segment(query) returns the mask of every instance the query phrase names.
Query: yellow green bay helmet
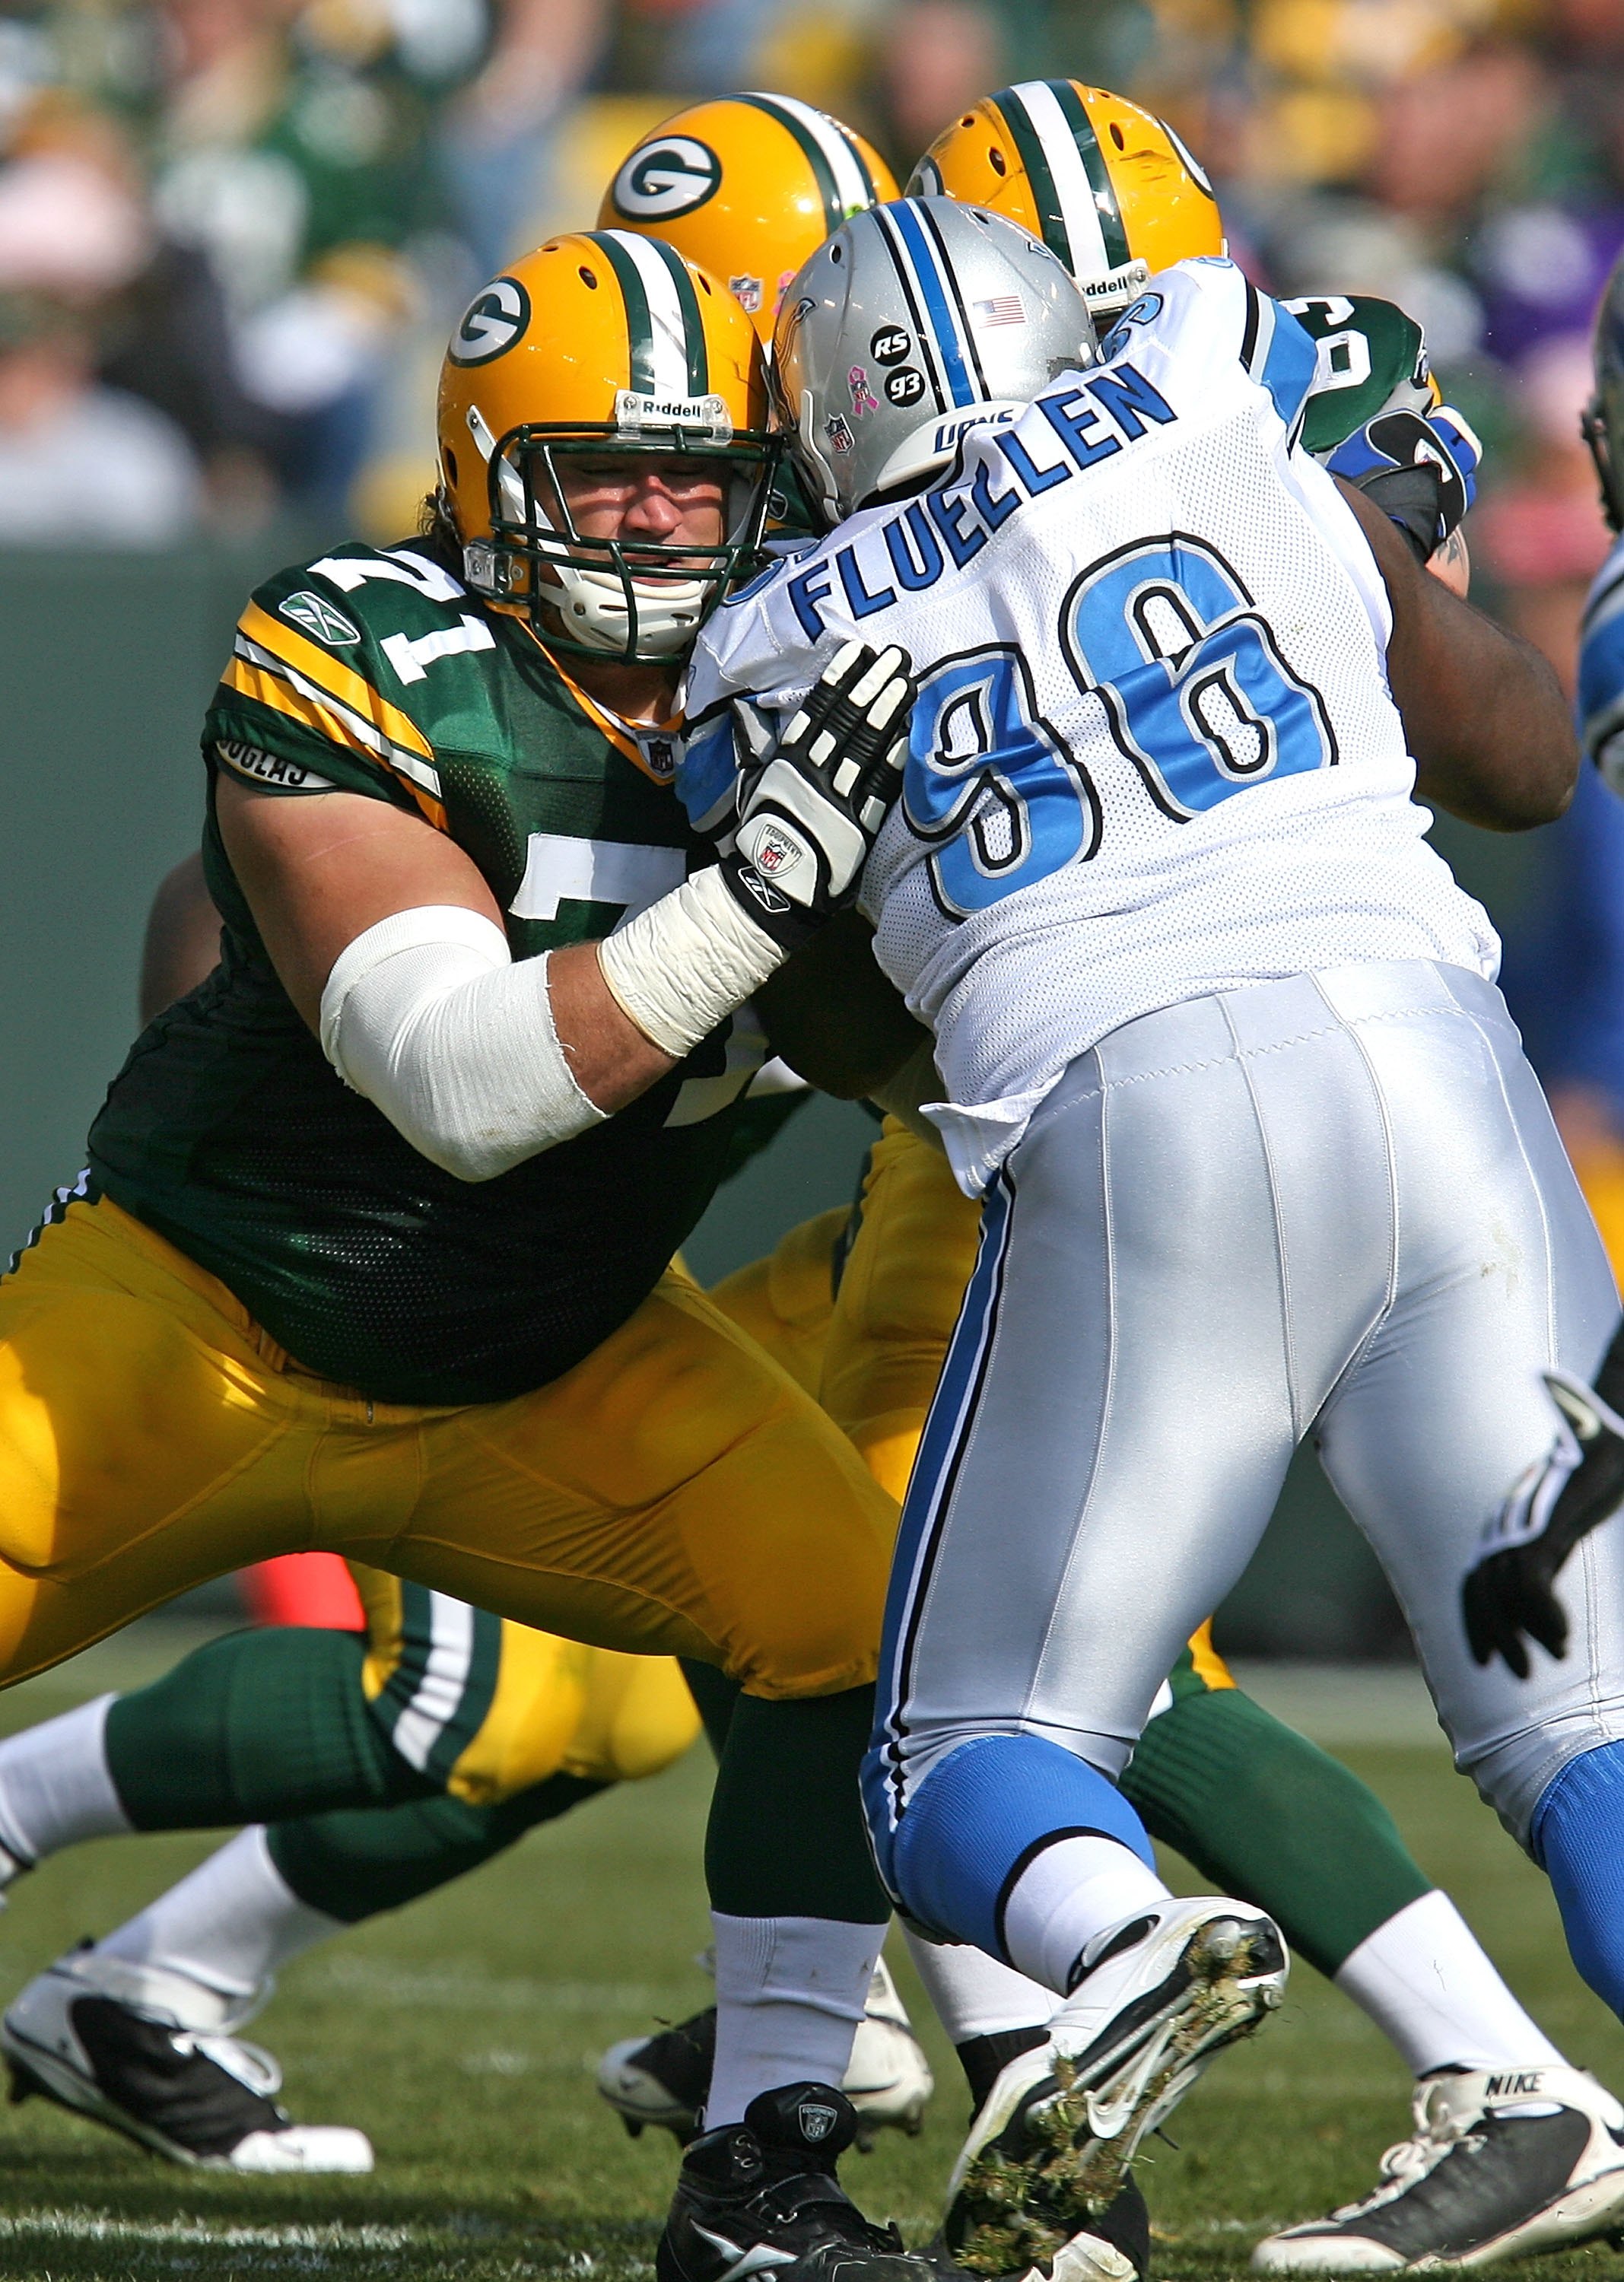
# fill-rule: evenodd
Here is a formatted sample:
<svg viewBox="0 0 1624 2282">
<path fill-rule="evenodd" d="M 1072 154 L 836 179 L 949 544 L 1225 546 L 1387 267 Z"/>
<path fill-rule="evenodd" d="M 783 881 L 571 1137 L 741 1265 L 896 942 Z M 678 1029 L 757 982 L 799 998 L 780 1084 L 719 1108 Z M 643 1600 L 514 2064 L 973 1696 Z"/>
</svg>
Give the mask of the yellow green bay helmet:
<svg viewBox="0 0 1624 2282">
<path fill-rule="evenodd" d="M 765 346 L 769 345 L 781 293 L 804 262 L 851 214 L 899 195 L 895 179 L 879 154 L 860 135 L 811 105 L 778 94 L 742 93 L 699 103 L 678 113 L 644 136 L 624 160 L 605 194 L 598 218 L 599 229 L 633 229 L 660 239 L 728 285 L 750 315 Z"/>
<path fill-rule="evenodd" d="M 907 185 L 911 196 L 944 195 L 1000 214 L 1036 235 L 1076 278 L 1097 322 L 1107 322 L 1138 294 L 1149 276 L 1181 259 L 1224 253 L 1223 221 L 1210 182 L 1175 130 L 1126 98 L 1068 79 L 1021 82 L 980 100 L 942 131 L 919 162 Z"/>
<path fill-rule="evenodd" d="M 439 402 L 439 501 L 461 547 L 466 584 L 490 603 L 524 617 L 548 646 L 629 663 L 671 657 L 684 648 L 758 545 L 777 442 L 769 433 L 765 364 L 752 323 L 727 287 L 661 243 L 626 231 L 563 235 L 518 260 L 475 295 L 455 330 L 442 369 Z M 568 460 L 645 453 L 719 463 L 727 478 L 723 541 L 711 549 L 584 538 L 574 527 L 556 474 Z"/>
</svg>

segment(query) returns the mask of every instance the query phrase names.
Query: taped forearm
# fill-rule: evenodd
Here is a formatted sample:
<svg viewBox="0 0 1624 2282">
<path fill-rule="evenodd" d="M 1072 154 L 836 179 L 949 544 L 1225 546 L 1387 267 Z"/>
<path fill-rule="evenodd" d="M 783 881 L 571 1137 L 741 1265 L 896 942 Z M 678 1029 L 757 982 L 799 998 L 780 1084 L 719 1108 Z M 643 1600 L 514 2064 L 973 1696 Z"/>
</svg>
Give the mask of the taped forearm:
<svg viewBox="0 0 1624 2282">
<path fill-rule="evenodd" d="M 599 966 L 610 994 L 643 1035 L 675 1060 L 683 1059 L 784 962 L 788 951 L 750 920 L 723 882 L 719 867 L 700 871 L 599 944 Z"/>
<path fill-rule="evenodd" d="M 548 987 L 548 957 L 513 962 L 505 937 L 493 922 L 460 906 L 425 906 L 394 914 L 356 936 L 337 959 L 322 996 L 320 1034 L 323 1051 L 346 1084 L 376 1105 L 417 1152 L 462 1181 L 486 1181 L 602 1122 L 604 1114 L 579 1086 L 556 1033 Z"/>
</svg>

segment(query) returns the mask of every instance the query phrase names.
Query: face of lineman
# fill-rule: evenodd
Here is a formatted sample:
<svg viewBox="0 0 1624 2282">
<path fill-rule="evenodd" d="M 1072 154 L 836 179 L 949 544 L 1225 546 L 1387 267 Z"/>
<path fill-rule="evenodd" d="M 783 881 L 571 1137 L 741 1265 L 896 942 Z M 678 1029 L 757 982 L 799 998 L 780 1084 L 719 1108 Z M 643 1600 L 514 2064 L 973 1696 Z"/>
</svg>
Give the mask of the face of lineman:
<svg viewBox="0 0 1624 2282">
<path fill-rule="evenodd" d="M 585 539 L 623 541 L 631 548 L 641 539 L 665 547 L 688 546 L 710 550 L 723 544 L 727 471 L 725 462 L 661 454 L 607 453 L 560 459 L 556 462 L 559 484 L 577 532 Z"/>
</svg>

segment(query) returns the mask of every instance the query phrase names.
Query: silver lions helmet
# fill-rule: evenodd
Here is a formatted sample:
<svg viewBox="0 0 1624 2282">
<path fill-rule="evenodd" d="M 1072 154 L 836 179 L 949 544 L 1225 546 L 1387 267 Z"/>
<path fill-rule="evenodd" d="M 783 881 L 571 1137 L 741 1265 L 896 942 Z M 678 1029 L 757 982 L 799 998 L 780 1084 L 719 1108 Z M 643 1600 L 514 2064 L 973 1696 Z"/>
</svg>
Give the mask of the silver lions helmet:
<svg viewBox="0 0 1624 2282">
<path fill-rule="evenodd" d="M 1620 257 L 1609 276 L 1597 314 L 1593 345 L 1595 390 L 1581 415 L 1581 430 L 1597 470 L 1605 516 L 1614 533 L 1624 530 L 1624 472 L 1615 457 L 1624 446 L 1624 257 Z"/>
<path fill-rule="evenodd" d="M 776 330 L 773 383 L 778 414 L 812 501 L 831 524 L 875 498 L 952 463 L 961 436 L 973 427 L 1013 419 L 1060 374 L 1096 361 L 1094 333 L 1084 296 L 1058 260 L 1021 227 L 947 198 L 928 196 L 877 206 L 851 218 L 808 260 L 785 293 Z"/>
</svg>

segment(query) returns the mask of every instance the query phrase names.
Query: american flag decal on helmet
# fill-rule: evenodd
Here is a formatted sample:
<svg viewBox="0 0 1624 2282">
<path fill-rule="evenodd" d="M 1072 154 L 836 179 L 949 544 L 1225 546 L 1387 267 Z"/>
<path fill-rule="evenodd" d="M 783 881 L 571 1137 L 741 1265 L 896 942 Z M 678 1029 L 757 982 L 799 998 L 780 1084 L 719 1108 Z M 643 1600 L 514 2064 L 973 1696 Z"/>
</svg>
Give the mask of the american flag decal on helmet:
<svg viewBox="0 0 1624 2282">
<path fill-rule="evenodd" d="M 988 327 L 1025 323 L 1024 308 L 1018 295 L 1009 294 L 975 301 L 971 305 L 975 320 L 978 325 Z"/>
</svg>

